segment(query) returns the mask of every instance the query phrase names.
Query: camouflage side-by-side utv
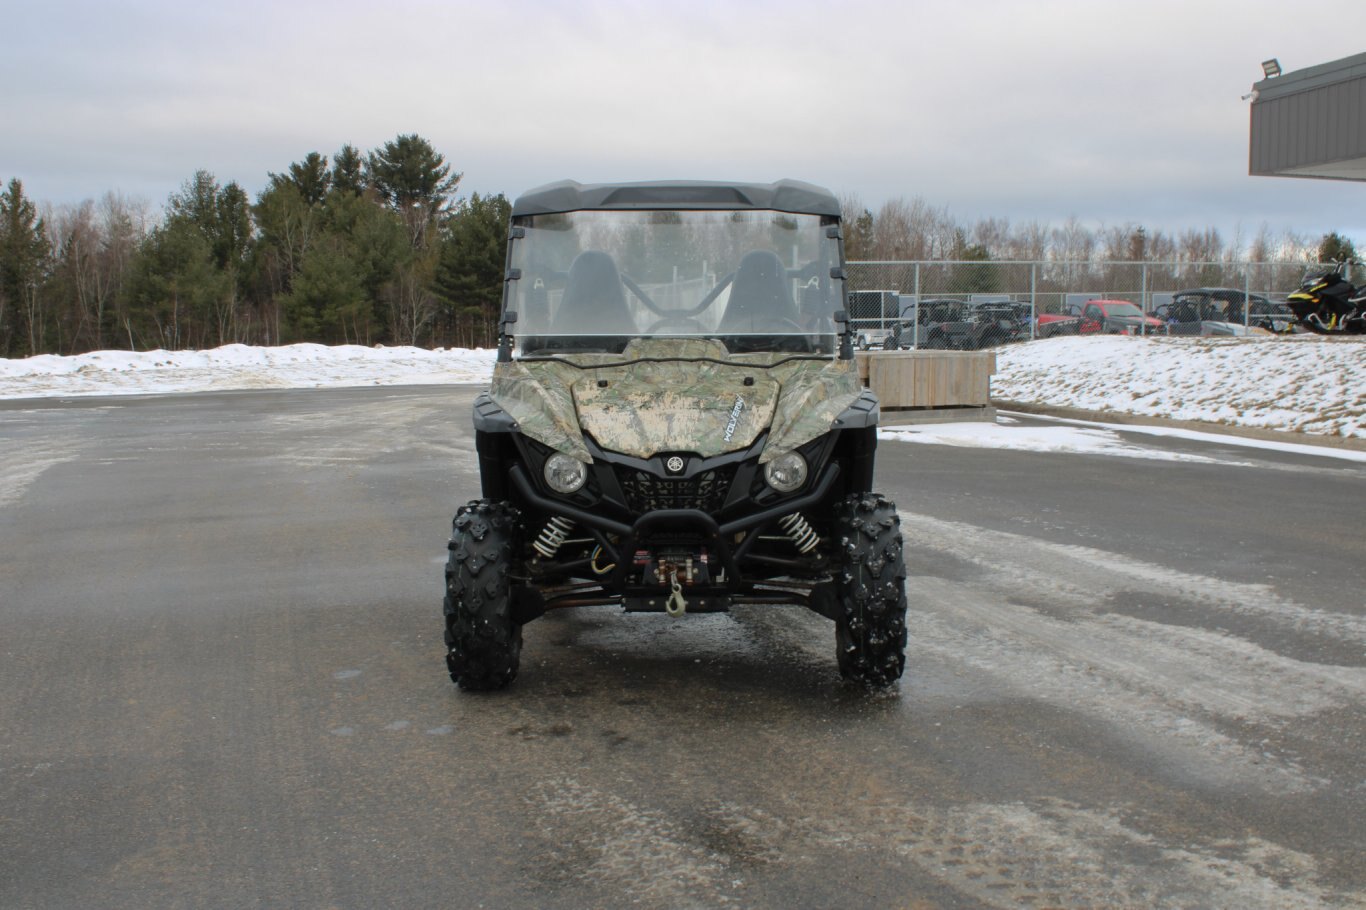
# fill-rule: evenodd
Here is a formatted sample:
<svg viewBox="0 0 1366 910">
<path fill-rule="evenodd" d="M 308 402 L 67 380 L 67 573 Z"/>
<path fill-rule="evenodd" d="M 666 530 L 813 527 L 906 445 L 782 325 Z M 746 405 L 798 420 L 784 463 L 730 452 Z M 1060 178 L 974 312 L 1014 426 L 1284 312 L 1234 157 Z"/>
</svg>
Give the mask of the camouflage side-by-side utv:
<svg viewBox="0 0 1366 910">
<path fill-rule="evenodd" d="M 669 182 L 608 185 L 553 184 L 522 195 L 513 205 L 500 343 L 491 388 L 475 402 L 474 419 L 483 497 L 458 509 L 446 569 L 445 630 L 450 676 L 465 690 L 501 689 L 517 675 L 524 624 L 553 609 L 614 603 L 628 612 L 661 611 L 677 617 L 745 605 L 803 605 L 835 622 L 836 658 L 843 677 L 877 688 L 894 683 L 903 672 L 906 641 L 903 545 L 895 505 L 872 491 L 879 403 L 858 379 L 846 313 L 839 203 L 827 190 L 783 180 L 770 185 Z"/>
</svg>

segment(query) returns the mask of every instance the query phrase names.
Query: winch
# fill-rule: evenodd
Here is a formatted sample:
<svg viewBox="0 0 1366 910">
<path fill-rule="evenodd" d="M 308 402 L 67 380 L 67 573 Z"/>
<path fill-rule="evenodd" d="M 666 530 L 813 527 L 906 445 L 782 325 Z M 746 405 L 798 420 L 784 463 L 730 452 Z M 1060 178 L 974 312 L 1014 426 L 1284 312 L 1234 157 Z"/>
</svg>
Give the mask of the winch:
<svg viewBox="0 0 1366 910">
<path fill-rule="evenodd" d="M 641 549 L 636 551 L 633 563 L 639 571 L 639 583 L 645 586 L 671 586 L 675 578 L 681 587 L 710 584 L 712 580 L 708 554 L 706 548 L 686 549 L 672 549 L 653 551 Z"/>
</svg>

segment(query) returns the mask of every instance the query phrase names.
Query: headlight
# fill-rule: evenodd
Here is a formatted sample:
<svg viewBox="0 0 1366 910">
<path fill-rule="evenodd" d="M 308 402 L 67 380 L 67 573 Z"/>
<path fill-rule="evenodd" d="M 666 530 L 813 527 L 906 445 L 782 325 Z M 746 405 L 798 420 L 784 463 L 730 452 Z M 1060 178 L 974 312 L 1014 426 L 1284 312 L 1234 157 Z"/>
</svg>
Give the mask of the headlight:
<svg viewBox="0 0 1366 910">
<path fill-rule="evenodd" d="M 793 451 L 779 456 L 765 466 L 764 477 L 769 486 L 781 493 L 789 493 L 801 487 L 807 479 L 808 469 L 805 459 L 797 452 Z"/>
<path fill-rule="evenodd" d="M 587 476 L 586 464 L 571 456 L 558 452 L 551 455 L 545 464 L 543 473 L 547 483 L 552 490 L 560 494 L 570 494 L 580 489 L 585 483 Z"/>
</svg>

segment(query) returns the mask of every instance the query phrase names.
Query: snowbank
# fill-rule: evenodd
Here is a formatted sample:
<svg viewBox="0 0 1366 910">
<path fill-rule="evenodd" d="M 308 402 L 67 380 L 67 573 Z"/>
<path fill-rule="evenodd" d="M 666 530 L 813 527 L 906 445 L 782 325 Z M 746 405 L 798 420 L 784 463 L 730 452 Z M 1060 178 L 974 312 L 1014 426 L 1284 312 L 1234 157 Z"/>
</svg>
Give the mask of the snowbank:
<svg viewBox="0 0 1366 910">
<path fill-rule="evenodd" d="M 996 400 L 1366 439 L 1366 338 L 1303 336 L 1144 338 L 1117 336 L 1055 338 L 999 348 L 992 392 Z M 272 348 L 233 345 L 202 352 L 96 352 L 72 357 L 42 356 L 19 360 L 0 360 L 0 398 L 59 397 L 83 395 L 146 394 L 236 389 L 336 387 L 370 385 L 485 383 L 495 360 L 493 350 L 444 350 L 299 344 Z"/>
<path fill-rule="evenodd" d="M 0 397 L 9 398 L 185 392 L 216 390 L 278 388 L 323 388 L 371 385 L 482 383 L 490 378 L 495 352 L 491 350 L 428 350 L 412 347 L 327 346 L 315 344 L 298 344 L 281 347 L 254 347 L 236 344 L 206 351 L 96 352 L 68 357 L 45 355 L 19 360 L 0 360 Z"/>
<path fill-rule="evenodd" d="M 992 381 L 992 397 L 999 402 L 1012 402 L 1345 437 L 1366 438 L 1366 337 L 1330 338 L 1309 335 L 1269 336 L 1156 338 L 1108 336 L 1057 338 L 999 348 L 996 372 Z"/>
</svg>

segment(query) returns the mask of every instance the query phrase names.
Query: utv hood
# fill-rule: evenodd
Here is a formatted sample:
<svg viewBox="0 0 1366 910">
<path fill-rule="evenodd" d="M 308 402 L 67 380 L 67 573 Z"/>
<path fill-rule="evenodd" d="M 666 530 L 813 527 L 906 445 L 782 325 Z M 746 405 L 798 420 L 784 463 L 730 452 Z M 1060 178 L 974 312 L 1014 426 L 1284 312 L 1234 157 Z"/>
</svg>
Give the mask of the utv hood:
<svg viewBox="0 0 1366 910">
<path fill-rule="evenodd" d="M 862 390 L 851 360 L 795 359 L 789 354 L 729 355 L 719 342 L 698 340 L 635 340 L 622 355 L 585 354 L 496 364 L 491 392 L 494 402 L 517 421 L 517 430 L 555 449 L 591 462 L 583 436 L 588 433 L 603 450 L 644 458 L 667 452 L 687 452 L 709 457 L 750 447 L 766 429 L 771 433 L 760 461 L 765 462 L 828 431 L 839 414 L 856 400 Z"/>
<path fill-rule="evenodd" d="M 571 388 L 580 427 L 604 449 L 643 458 L 662 452 L 693 452 L 706 457 L 749 447 L 772 422 L 780 386 L 762 370 L 720 363 L 671 360 L 596 371 L 576 381 Z"/>
</svg>

